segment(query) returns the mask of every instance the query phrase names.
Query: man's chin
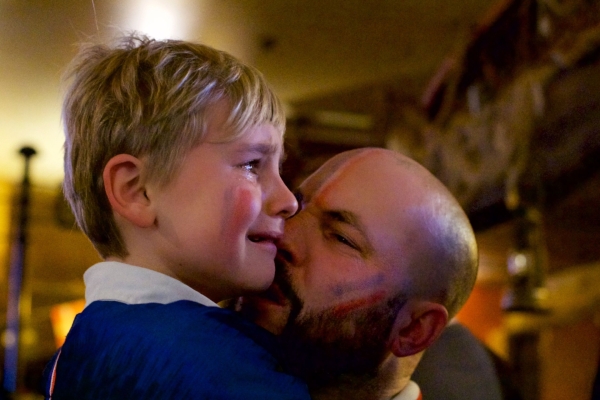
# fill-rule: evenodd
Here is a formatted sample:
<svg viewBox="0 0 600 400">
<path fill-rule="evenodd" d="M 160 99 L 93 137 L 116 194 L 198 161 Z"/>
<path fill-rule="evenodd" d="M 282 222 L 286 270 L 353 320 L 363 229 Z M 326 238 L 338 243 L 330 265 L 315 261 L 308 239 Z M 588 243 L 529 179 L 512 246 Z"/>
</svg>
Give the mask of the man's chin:
<svg viewBox="0 0 600 400">
<path fill-rule="evenodd" d="M 249 295 L 242 298 L 240 306 L 240 311 L 243 316 L 272 333 L 276 335 L 280 335 L 287 323 L 290 313 L 290 307 L 263 295 Z"/>
</svg>

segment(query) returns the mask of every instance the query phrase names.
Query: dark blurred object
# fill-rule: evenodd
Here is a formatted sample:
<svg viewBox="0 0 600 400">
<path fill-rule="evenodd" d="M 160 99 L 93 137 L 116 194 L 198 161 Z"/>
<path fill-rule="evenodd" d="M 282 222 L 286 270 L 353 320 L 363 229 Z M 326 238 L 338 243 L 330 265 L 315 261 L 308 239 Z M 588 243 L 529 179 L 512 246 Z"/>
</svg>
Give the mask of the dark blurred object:
<svg viewBox="0 0 600 400">
<path fill-rule="evenodd" d="M 25 257 L 27 245 L 27 233 L 29 213 L 30 193 L 30 159 L 36 154 L 36 150 L 26 145 L 18 152 L 24 157 L 24 169 L 19 200 L 19 210 L 16 238 L 12 246 L 8 282 L 8 292 L 6 318 L 6 330 L 4 334 L 4 356 L 3 389 L 6 394 L 14 393 L 23 385 L 22 381 L 24 369 L 20 362 L 20 349 L 19 349 L 23 319 L 24 298 L 23 283 L 25 264 Z"/>
<path fill-rule="evenodd" d="M 600 400 L 600 361 L 599 359 L 597 371 L 592 390 L 591 399 L 592 400 Z"/>
<path fill-rule="evenodd" d="M 507 266 L 510 277 L 510 286 L 502 301 L 502 306 L 505 311 L 515 311 L 539 313 L 548 312 L 547 303 L 548 292 L 545 286 L 546 264 L 545 244 L 543 238 L 542 217 L 540 212 L 534 207 L 519 207 L 515 212 L 515 241 L 513 250 L 507 259 Z"/>
<path fill-rule="evenodd" d="M 452 323 L 444 331 L 438 340 L 427 350 L 412 376 L 413 380 L 420 386 L 424 399 L 449 400 L 518 400 L 522 399 L 511 380 L 510 370 L 507 364 L 490 350 L 470 332 L 468 328 L 459 323 Z"/>
</svg>

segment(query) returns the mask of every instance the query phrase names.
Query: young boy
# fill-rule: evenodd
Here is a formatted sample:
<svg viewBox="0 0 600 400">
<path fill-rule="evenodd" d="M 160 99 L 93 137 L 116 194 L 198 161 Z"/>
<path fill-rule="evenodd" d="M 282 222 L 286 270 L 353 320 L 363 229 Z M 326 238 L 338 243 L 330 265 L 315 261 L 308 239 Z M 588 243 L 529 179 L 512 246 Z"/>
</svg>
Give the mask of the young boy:
<svg viewBox="0 0 600 400">
<path fill-rule="evenodd" d="M 71 82 L 64 104 L 63 115 L 66 136 L 64 191 L 80 226 L 105 261 L 85 271 L 86 309 L 76 318 L 63 346 L 47 368 L 47 398 L 67 399 L 308 399 L 305 384 L 279 370 L 272 336 L 216 305 L 218 301 L 267 288 L 274 277 L 275 244 L 283 232 L 284 219 L 296 212 L 297 202 L 279 176 L 285 120 L 282 106 L 259 72 L 216 49 L 181 41 L 158 41 L 130 36 L 114 48 L 99 45 L 86 48 L 75 60 L 70 72 Z"/>
</svg>

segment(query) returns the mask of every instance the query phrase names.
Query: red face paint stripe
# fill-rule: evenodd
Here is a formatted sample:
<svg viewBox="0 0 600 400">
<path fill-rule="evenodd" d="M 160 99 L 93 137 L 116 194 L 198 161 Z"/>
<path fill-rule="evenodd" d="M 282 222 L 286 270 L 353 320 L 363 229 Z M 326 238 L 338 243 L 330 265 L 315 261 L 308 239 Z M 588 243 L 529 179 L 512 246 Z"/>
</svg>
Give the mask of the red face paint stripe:
<svg viewBox="0 0 600 400">
<path fill-rule="evenodd" d="M 385 292 L 382 291 L 365 298 L 361 298 L 337 305 L 332 309 L 332 313 L 336 316 L 341 316 L 348 313 L 353 310 L 371 305 L 376 303 L 382 300 L 385 296 Z"/>
<path fill-rule="evenodd" d="M 353 166 L 361 163 L 363 158 L 370 154 L 373 150 L 365 150 L 359 155 L 353 157 L 339 165 L 338 168 L 331 173 L 319 184 L 320 188 L 314 194 L 316 203 L 320 205 L 319 198 L 325 197 L 331 192 L 335 190 L 332 188 L 337 182 L 342 181 L 344 177 L 350 173 L 349 171 Z"/>
</svg>

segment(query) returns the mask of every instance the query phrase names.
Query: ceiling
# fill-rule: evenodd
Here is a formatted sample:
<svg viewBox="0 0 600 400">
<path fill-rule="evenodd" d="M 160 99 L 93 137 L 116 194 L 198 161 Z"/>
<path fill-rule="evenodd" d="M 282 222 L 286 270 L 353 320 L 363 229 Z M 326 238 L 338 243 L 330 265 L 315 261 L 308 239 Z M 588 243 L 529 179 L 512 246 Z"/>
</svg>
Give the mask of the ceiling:
<svg viewBox="0 0 600 400">
<path fill-rule="evenodd" d="M 31 164 L 31 181 L 36 185 L 55 187 L 62 179 L 62 135 L 60 122 L 61 72 L 76 52 L 78 43 L 98 38 L 105 40 L 127 31 L 136 30 L 157 38 L 172 37 L 204 42 L 230 52 L 261 69 L 282 98 L 288 103 L 319 95 L 393 78 L 412 83 L 404 89 L 420 91 L 446 55 L 463 39 L 494 1 L 490 0 L 448 0 L 443 2 L 418 0 L 306 0 L 300 1 L 264 0 L 0 0 L 0 180 L 20 182 L 24 163 L 18 152 L 22 146 L 31 145 L 38 151 Z"/>
</svg>

